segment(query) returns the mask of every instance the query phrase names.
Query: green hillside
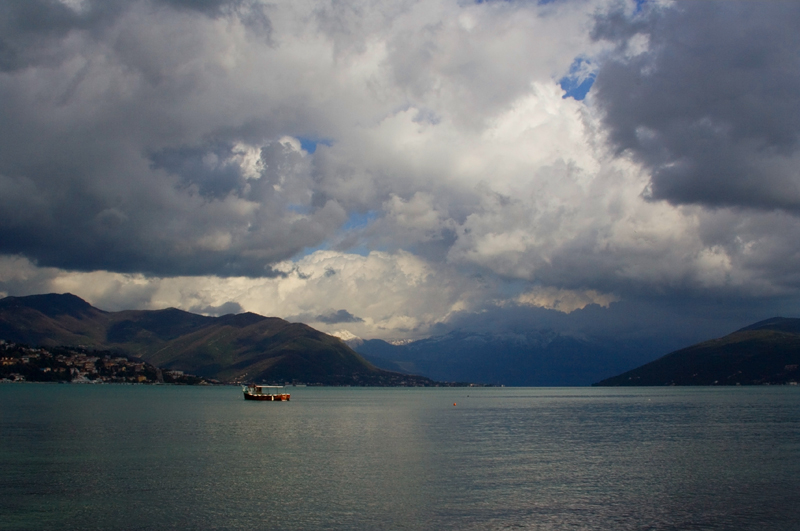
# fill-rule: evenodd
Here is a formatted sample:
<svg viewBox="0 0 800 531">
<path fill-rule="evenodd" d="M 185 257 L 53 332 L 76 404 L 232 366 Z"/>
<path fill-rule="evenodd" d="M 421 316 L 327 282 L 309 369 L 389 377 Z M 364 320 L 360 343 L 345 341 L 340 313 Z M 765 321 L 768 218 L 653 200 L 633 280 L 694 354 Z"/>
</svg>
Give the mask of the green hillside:
<svg viewBox="0 0 800 531">
<path fill-rule="evenodd" d="M 435 385 L 430 379 L 377 369 L 337 338 L 318 331 L 306 325 L 249 313 L 211 317 L 198 315 L 172 308 L 154 311 L 103 312 L 71 294 L 49 294 L 24 297 L 7 297 L 0 300 L 0 340 L 39 346 L 76 346 L 115 351 L 135 356 L 157 367 L 181 371 L 223 381 L 270 382 L 296 382 L 335 385 Z"/>
<path fill-rule="evenodd" d="M 93 307 L 78 297 L 70 294 L 60 295 L 47 294 L 24 297 L 6 297 L 0 300 L 0 338 L 17 343 L 52 347 L 63 345 L 83 345 L 100 348 L 105 342 L 106 330 L 109 320 L 109 314 Z"/>
<path fill-rule="evenodd" d="M 773 318 L 746 327 L 726 336 L 694 345 L 671 353 L 645 365 L 595 384 L 599 386 L 652 386 L 675 385 L 752 385 L 797 383 L 800 378 L 800 319 Z"/>
</svg>

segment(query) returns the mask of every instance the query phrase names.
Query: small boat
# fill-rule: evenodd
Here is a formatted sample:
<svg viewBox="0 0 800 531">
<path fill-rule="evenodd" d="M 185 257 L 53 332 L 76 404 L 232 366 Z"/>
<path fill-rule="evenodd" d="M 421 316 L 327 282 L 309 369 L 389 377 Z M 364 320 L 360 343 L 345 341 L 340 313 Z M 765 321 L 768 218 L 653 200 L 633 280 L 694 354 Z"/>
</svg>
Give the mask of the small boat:
<svg viewBox="0 0 800 531">
<path fill-rule="evenodd" d="M 245 401 L 246 400 L 273 401 L 290 401 L 290 393 L 283 393 L 277 391 L 284 389 L 284 386 L 280 386 L 258 385 L 253 384 L 246 386 L 242 386 Z"/>
</svg>

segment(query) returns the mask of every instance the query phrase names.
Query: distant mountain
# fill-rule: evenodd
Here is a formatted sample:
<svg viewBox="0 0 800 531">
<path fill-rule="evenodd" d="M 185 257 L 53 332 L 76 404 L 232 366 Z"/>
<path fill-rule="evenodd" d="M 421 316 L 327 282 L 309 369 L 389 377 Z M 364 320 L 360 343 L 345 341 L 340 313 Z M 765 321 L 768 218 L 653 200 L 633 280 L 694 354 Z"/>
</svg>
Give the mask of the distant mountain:
<svg viewBox="0 0 800 531">
<path fill-rule="evenodd" d="M 783 384 L 800 381 L 800 319 L 794 319 L 777 317 L 750 325 L 724 337 L 704 342 L 673 352 L 647 364 L 614 377 L 603 380 L 594 385 L 600 386 L 650 386 L 673 385 L 730 385 Z"/>
<path fill-rule="evenodd" d="M 121 352 L 135 356 L 158 367 L 182 371 L 204 377 L 227 381 L 283 382 L 290 381 L 336 385 L 431 385 L 435 383 L 423 377 L 398 374 L 376 368 L 337 338 L 325 334 L 306 325 L 248 313 L 215 317 L 202 316 L 172 308 L 154 311 L 137 311 L 105 312 L 70 294 L 48 294 L 23 297 L 7 297 L 0 300 L 0 339 L 37 346 L 80 346 Z"/>
<path fill-rule="evenodd" d="M 545 330 L 523 333 L 482 333 L 458 330 L 445 335 L 429 338 L 402 345 L 394 345 L 381 340 L 366 340 L 354 347 L 362 356 L 376 366 L 388 370 L 419 374 L 436 380 L 451 381 L 464 381 L 515 386 L 577 386 L 588 385 L 608 375 L 615 374 L 641 363 L 646 351 L 639 345 L 623 344 L 612 339 L 563 334 L 552 330 Z"/>
</svg>

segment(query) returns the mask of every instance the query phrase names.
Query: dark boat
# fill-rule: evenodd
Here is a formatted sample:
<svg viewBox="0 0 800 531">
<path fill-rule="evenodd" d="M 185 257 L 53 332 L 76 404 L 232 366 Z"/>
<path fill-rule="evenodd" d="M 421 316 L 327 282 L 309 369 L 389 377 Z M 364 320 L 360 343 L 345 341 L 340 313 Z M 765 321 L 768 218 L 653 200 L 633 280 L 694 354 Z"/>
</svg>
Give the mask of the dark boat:
<svg viewBox="0 0 800 531">
<path fill-rule="evenodd" d="M 253 385 L 243 386 L 244 400 L 273 401 L 290 401 L 290 393 L 275 392 L 281 390 L 285 387 L 281 386 L 258 385 L 252 384 Z"/>
</svg>

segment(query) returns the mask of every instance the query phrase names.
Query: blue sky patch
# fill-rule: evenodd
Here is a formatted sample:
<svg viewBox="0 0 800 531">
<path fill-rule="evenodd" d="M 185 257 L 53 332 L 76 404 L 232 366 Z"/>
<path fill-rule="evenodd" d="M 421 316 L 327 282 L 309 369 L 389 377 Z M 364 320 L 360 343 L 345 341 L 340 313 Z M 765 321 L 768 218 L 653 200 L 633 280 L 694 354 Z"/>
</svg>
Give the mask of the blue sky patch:
<svg viewBox="0 0 800 531">
<path fill-rule="evenodd" d="M 289 211 L 304 215 L 310 215 L 312 211 L 311 207 L 309 205 L 295 204 L 290 204 L 286 206 Z"/>
<path fill-rule="evenodd" d="M 368 211 L 366 212 L 353 212 L 348 219 L 342 226 L 338 232 L 340 239 L 347 231 L 362 229 L 366 227 L 371 223 L 378 218 L 379 214 L 377 211 Z M 319 250 L 327 250 L 331 249 L 330 240 L 314 247 L 305 248 L 292 259 L 297 260 L 310 255 Z M 347 253 L 365 256 L 369 255 L 370 250 L 365 245 L 360 244 L 355 247 L 347 249 Z M 299 212 L 299 208 L 293 208 L 291 205 L 289 208 L 294 211 Z"/>
<path fill-rule="evenodd" d="M 328 140 L 324 140 L 302 137 L 297 137 L 300 142 L 302 149 L 309 153 L 309 154 L 313 154 L 316 150 L 318 145 L 321 144 L 327 146 L 332 145 L 332 142 Z"/>
<path fill-rule="evenodd" d="M 570 67 L 568 75 L 563 77 L 559 82 L 560 86 L 566 93 L 561 97 L 565 99 L 571 97 L 579 101 L 584 99 L 593 85 L 596 77 L 596 73 L 592 64 L 588 59 L 581 57 L 577 57 L 573 62 Z"/>
<path fill-rule="evenodd" d="M 364 228 L 378 217 L 378 213 L 375 211 L 368 211 L 363 213 L 355 212 L 350 214 L 348 221 L 342 226 L 342 230 L 350 230 Z"/>
</svg>

